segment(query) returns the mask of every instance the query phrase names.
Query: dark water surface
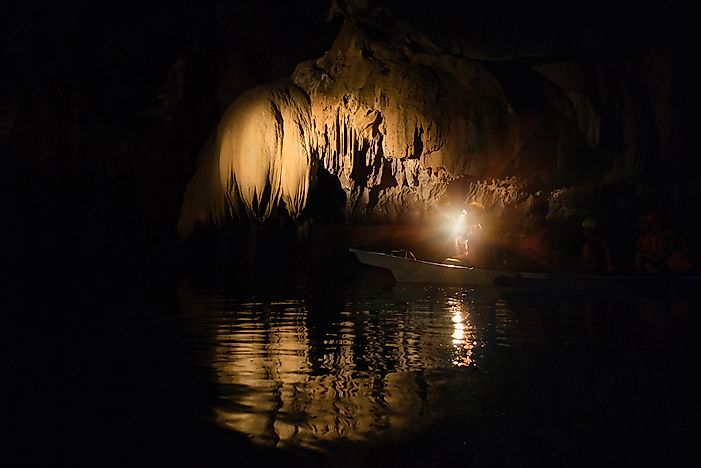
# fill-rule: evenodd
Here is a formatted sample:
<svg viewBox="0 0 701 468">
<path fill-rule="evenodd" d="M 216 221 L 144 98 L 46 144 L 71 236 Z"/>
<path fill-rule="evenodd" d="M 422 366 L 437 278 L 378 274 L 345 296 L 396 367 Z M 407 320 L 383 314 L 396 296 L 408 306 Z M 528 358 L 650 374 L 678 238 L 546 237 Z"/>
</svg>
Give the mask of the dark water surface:
<svg viewBox="0 0 701 468">
<path fill-rule="evenodd" d="M 39 293 L 35 282 L 6 307 L 5 356 L 10 366 L 2 388 L 10 392 L 3 414 L 6 448 L 0 456 L 3 466 L 673 466 L 695 466 L 697 457 L 699 376 L 696 358 L 700 298 L 697 292 L 644 291 L 633 294 L 574 294 L 395 284 L 378 290 L 339 282 L 344 288 L 266 288 L 266 294 L 206 281 L 148 282 L 148 276 L 127 283 L 84 278 L 51 290 L 47 280 Z"/>
<path fill-rule="evenodd" d="M 689 465 L 699 420 L 695 411 L 699 387 L 694 358 L 697 300 L 667 292 L 598 296 L 415 285 L 396 285 L 385 289 L 253 296 L 195 288 L 182 284 L 177 295 L 181 309 L 179 328 L 186 351 L 209 384 L 208 422 L 246 438 L 254 446 L 274 449 L 302 463 L 342 466 L 591 466 L 635 464 L 669 466 Z"/>
</svg>

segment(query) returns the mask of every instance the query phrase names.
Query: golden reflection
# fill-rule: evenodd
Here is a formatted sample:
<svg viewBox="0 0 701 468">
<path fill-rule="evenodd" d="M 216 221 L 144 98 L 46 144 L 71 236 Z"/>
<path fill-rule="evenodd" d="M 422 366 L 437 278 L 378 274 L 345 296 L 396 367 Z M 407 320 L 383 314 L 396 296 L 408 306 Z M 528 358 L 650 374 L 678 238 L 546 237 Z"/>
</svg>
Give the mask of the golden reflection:
<svg viewBox="0 0 701 468">
<path fill-rule="evenodd" d="M 474 364 L 473 351 L 477 344 L 475 337 L 475 330 L 468 320 L 469 316 L 469 310 L 463 303 L 453 299 L 448 301 L 448 305 L 451 312 L 451 318 L 453 325 L 452 341 L 453 349 L 453 354 L 452 365 L 459 367 L 466 367 Z"/>
<path fill-rule="evenodd" d="M 218 316 L 212 313 L 212 307 L 194 300 L 190 305 L 191 330 L 201 335 L 207 346 L 203 347 L 203 363 L 214 371 L 218 389 L 218 401 L 213 409 L 218 424 L 246 435 L 256 443 L 279 447 L 292 446 L 319 449 L 328 441 L 337 439 L 360 440 L 380 434 L 414 430 L 426 423 L 431 405 L 446 398 L 440 384 L 444 378 L 433 381 L 436 370 L 474 365 L 475 329 L 470 322 L 470 311 L 462 299 L 451 299 L 441 304 L 442 314 L 407 310 L 391 315 L 374 312 L 359 314 L 342 312 L 326 322 L 309 324 L 308 312 L 302 302 L 288 302 L 239 304 Z M 200 316 L 192 309 L 202 307 Z"/>
<path fill-rule="evenodd" d="M 457 347 L 463 343 L 464 337 L 464 327 L 462 313 L 460 310 L 454 312 L 452 319 L 454 326 L 454 330 L 452 335 L 453 341 L 453 345 Z"/>
<path fill-rule="evenodd" d="M 360 440 L 370 433 L 390 428 L 409 428 L 419 419 L 422 402 L 411 372 L 382 372 L 381 356 L 377 356 L 370 350 L 361 357 L 368 363 L 368 371 L 363 375 L 358 373 L 357 337 L 349 323 L 340 323 L 339 332 L 336 338 L 323 340 L 325 352 L 313 357 L 307 326 L 298 321 L 293 324 L 284 323 L 279 317 L 271 321 L 265 326 L 251 322 L 221 324 L 217 329 L 214 363 L 218 383 L 234 390 L 219 407 L 215 408 L 217 423 L 233 430 L 247 434 L 253 441 L 267 445 L 284 446 L 289 445 L 316 448 L 322 440 L 332 440 L 341 437 L 351 440 Z M 409 343 L 404 343 L 405 352 L 416 352 Z"/>
</svg>

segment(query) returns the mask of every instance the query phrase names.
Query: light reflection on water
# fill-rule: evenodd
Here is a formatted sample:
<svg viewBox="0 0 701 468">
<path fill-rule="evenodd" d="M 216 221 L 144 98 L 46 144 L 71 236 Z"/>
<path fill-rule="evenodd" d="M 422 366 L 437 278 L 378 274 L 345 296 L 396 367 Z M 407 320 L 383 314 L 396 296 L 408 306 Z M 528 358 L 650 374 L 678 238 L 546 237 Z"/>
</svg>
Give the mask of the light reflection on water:
<svg viewBox="0 0 701 468">
<path fill-rule="evenodd" d="M 373 439 L 381 435 L 411 433 L 452 418 L 461 421 L 488 400 L 494 386 L 514 384 L 520 377 L 529 377 L 530 367 L 554 360 L 553 369 L 570 362 L 592 361 L 580 371 L 583 381 L 587 373 L 598 373 L 600 366 L 596 352 L 611 336 L 620 337 L 618 327 L 636 327 L 648 313 L 646 341 L 669 323 L 669 310 L 652 312 L 637 303 L 629 307 L 617 304 L 613 321 L 606 302 L 554 301 L 510 296 L 493 290 L 477 291 L 455 288 L 398 285 L 386 291 L 310 295 L 296 298 L 239 299 L 219 293 L 181 288 L 182 325 L 197 362 L 211 373 L 218 399 L 212 410 L 219 425 L 244 434 L 262 445 L 322 449 L 336 439 L 355 441 Z"/>
</svg>

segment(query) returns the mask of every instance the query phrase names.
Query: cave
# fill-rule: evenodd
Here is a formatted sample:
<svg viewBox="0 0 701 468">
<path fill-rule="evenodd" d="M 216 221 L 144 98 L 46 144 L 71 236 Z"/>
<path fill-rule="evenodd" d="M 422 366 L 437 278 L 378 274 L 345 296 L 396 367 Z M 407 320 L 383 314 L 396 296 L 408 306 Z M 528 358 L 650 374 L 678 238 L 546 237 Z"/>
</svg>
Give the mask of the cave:
<svg viewBox="0 0 701 468">
<path fill-rule="evenodd" d="M 692 13 L 677 5 L 579 2 L 333 0 L 294 2 L 210 0 L 191 5 L 168 3 L 31 3 L 3 7 L 0 48 L 3 52 L 0 147 L 9 165 L 2 173 L 3 251 L 9 343 L 16 366 L 16 445 L 9 464 L 92 464 L 141 418 L 146 427 L 129 440 L 129 455 L 159 458 L 169 437 L 181 442 L 193 436 L 192 450 L 167 450 L 162 460 L 185 458 L 189 464 L 224 462 L 227 450 L 241 451 L 243 464 L 285 463 L 314 466 L 319 446 L 353 453 L 354 442 L 363 446 L 362 464 L 377 463 L 385 446 L 393 455 L 391 463 L 413 466 L 403 450 L 419 440 L 415 463 L 432 459 L 425 438 L 442 419 L 423 419 L 427 388 L 438 389 L 432 398 L 465 408 L 470 404 L 450 394 L 445 378 L 478 393 L 492 387 L 467 374 L 445 376 L 432 367 L 412 368 L 411 359 L 427 363 L 440 354 L 438 342 L 393 341 L 404 328 L 421 336 L 407 315 L 364 331 L 345 331 L 354 341 L 346 348 L 341 317 L 368 314 L 383 321 L 382 300 L 393 313 L 444 298 L 455 319 L 426 326 L 453 327 L 457 367 L 493 362 L 464 338 L 473 329 L 476 343 L 499 341 L 493 327 L 503 306 L 515 317 L 504 329 L 517 337 L 519 310 L 536 310 L 546 329 L 532 341 L 512 341 L 540 360 L 534 342 L 547 349 L 563 337 L 565 319 L 595 322 L 596 333 L 577 338 L 599 340 L 618 350 L 622 339 L 636 364 L 655 355 L 647 341 L 626 335 L 649 323 L 625 322 L 606 336 L 603 309 L 647 318 L 662 306 L 667 343 L 691 339 L 697 296 L 645 298 L 643 305 L 608 295 L 574 317 L 563 304 L 545 306 L 537 299 L 498 298 L 465 323 L 473 293 L 401 291 L 402 300 L 384 295 L 394 282 L 390 273 L 360 264 L 348 248 L 408 254 L 431 262 L 444 262 L 455 254 L 448 227 L 475 202 L 485 209 L 482 223 L 496 249 L 540 212 L 557 240 L 558 267 L 568 271 L 578 267 L 586 226 L 595 226 L 615 252 L 615 275 L 638 274 L 635 251 L 642 217 L 654 212 L 683 242 L 694 274 L 701 263 L 701 175 L 693 136 L 698 134 L 698 41 Z M 337 365 L 352 355 L 359 377 L 334 383 L 334 391 L 356 391 L 348 404 L 393 423 L 368 422 L 361 410 L 347 420 L 358 424 L 306 452 L 309 433 L 324 432 L 323 424 L 295 425 L 287 403 L 279 403 L 281 416 L 256 433 L 231 408 L 201 403 L 212 397 L 209 382 L 183 355 L 189 334 L 200 335 L 209 322 L 192 329 L 189 313 L 206 315 L 196 297 L 220 307 L 224 290 L 241 317 L 250 312 L 266 327 L 271 343 L 286 343 L 287 312 L 280 304 L 296 294 L 304 298 L 304 339 L 294 338 L 305 359 L 287 362 L 318 378 L 328 370 L 314 362 L 336 355 Z M 662 371 L 627 375 L 620 387 L 597 380 L 587 363 L 545 362 L 535 375 L 550 382 L 546 366 L 572 365 L 582 373 L 560 375 L 564 394 L 581 397 L 570 385 L 584 374 L 598 382 L 601 409 L 578 407 L 579 420 L 556 420 L 564 399 L 543 410 L 553 421 L 536 426 L 553 438 L 552 464 L 622 462 L 622 451 L 603 443 L 605 421 L 624 425 L 601 400 L 609 389 L 617 403 L 638 377 L 657 391 L 689 402 L 688 370 L 669 364 L 674 356 L 691 366 L 686 343 L 667 347 Z M 676 454 L 656 451 L 651 458 L 663 464 L 688 461 L 689 413 L 674 407 L 644 412 L 651 424 L 667 424 L 662 439 Z M 210 371 L 222 388 L 251 385 L 231 368 L 257 370 L 237 358 Z M 522 448 L 526 466 L 547 461 L 547 448 L 522 447 L 507 433 L 512 448 L 491 461 L 513 463 Z M 534 415 L 499 388 L 494 401 L 479 393 L 480 403 L 506 406 L 516 427 Z M 203 342 L 216 357 L 237 336 L 225 320 Z M 161 409 L 142 419 L 167 382 L 192 382 L 165 400 L 180 409 L 174 413 Z M 481 464 L 498 452 L 495 441 L 465 428 L 477 445 L 468 458 Z M 567 428 L 599 448 L 587 459 L 578 440 L 555 436 L 555 426 Z M 390 342 L 404 353 L 378 362 L 363 353 Z M 279 400 L 312 401 L 320 416 L 326 411 L 313 387 L 299 400 L 280 390 Z M 634 448 L 653 441 L 650 436 L 632 430 L 623 445 Z M 358 442 L 381 427 L 399 435 L 367 444 Z M 407 435 L 398 428 L 414 424 L 414 409 L 428 432 Z M 58 438 L 49 426 L 34 427 L 44 413 L 59 421 Z M 464 461 L 463 454 L 436 442 L 447 454 L 443 462 Z M 274 357 L 270 344 L 257 350 L 262 368 Z M 495 433 L 505 429 L 495 417 L 477 418 Z M 460 424 L 446 416 L 452 431 L 445 439 L 457 443 Z M 216 415 L 217 422 L 194 416 L 189 405 Z M 287 391 L 299 383 L 285 373 L 278 384 Z M 70 439 L 85 439 L 91 447 L 73 452 Z M 649 404 L 654 391 L 640 390 L 635 397 Z M 175 361 L 163 358 L 157 346 L 179 356 Z M 623 406 L 626 417 L 635 419 L 636 406 Z M 362 302 L 365 293 L 379 290 L 375 301 Z M 381 395 L 389 413 L 373 407 Z M 659 381 L 667 379 L 682 387 L 671 390 Z M 338 321 L 323 318 L 325 310 L 335 311 Z M 523 362 L 508 361 L 523 373 Z"/>
</svg>

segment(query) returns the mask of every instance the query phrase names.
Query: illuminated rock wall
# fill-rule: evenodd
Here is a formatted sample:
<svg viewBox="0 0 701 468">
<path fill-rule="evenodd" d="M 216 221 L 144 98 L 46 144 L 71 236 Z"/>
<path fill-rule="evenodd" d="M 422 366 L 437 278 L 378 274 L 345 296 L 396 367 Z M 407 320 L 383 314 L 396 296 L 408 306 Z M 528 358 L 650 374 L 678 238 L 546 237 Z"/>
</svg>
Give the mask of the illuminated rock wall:
<svg viewBox="0 0 701 468">
<path fill-rule="evenodd" d="M 263 223 L 281 202 L 294 219 L 306 205 L 308 192 L 314 180 L 316 160 L 308 98 L 302 90 L 291 84 L 280 83 L 257 87 L 242 94 L 228 109 L 220 121 L 216 136 L 212 135 L 201 154 L 197 170 L 187 188 L 178 225 L 181 234 L 188 234 L 197 223 L 221 223 L 228 211 L 238 218 L 244 215 Z"/>
<path fill-rule="evenodd" d="M 673 60 L 662 50 L 645 57 L 602 63 L 556 60 L 550 61 L 478 60 L 435 44 L 415 28 L 380 9 L 361 17 L 347 18 L 330 48 L 322 57 L 298 64 L 291 78 L 296 85 L 282 89 L 277 84 L 244 93 L 222 118 L 216 141 L 211 141 L 189 186 L 181 213 L 179 231 L 187 234 L 195 224 L 218 223 L 230 212 L 263 221 L 280 205 L 294 218 L 302 212 L 314 183 L 316 164 L 338 179 L 345 197 L 344 218 L 351 223 L 428 224 L 450 203 L 453 209 L 466 201 L 481 201 L 494 216 L 523 217 L 531 198 L 578 186 L 623 185 L 660 167 L 676 167 L 684 162 L 681 127 L 672 118 L 679 100 L 673 88 Z M 557 211 L 575 218 L 583 216 L 583 206 L 571 205 Z"/>
<path fill-rule="evenodd" d="M 444 53 L 410 26 L 399 22 L 389 22 L 389 39 L 375 40 L 371 38 L 373 25 L 361 25 L 347 21 L 329 51 L 320 59 L 299 64 L 294 74 L 294 81 L 309 93 L 321 160 L 326 170 L 338 176 L 347 197 L 347 218 L 360 221 L 411 222 L 420 220 L 444 195 L 448 182 L 462 174 L 502 176 L 516 153 L 517 123 L 500 85 L 484 66 L 476 61 Z"/>
</svg>

